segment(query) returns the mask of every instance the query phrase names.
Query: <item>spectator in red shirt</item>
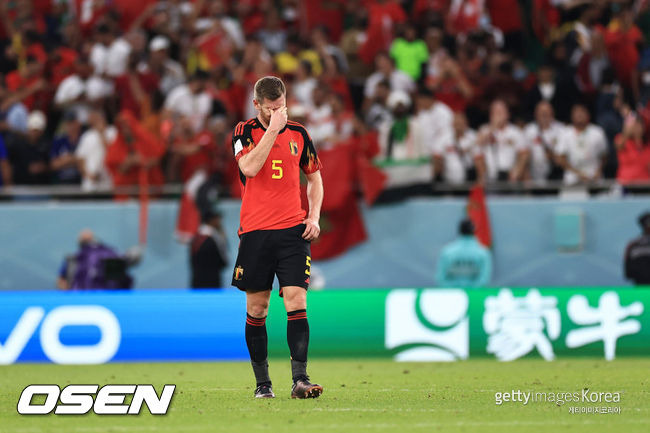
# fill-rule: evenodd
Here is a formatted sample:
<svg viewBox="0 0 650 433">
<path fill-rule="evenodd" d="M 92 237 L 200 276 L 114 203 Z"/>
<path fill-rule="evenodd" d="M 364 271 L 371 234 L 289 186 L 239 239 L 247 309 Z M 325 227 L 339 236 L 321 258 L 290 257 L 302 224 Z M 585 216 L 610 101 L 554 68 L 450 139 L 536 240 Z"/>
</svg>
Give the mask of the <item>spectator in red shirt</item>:
<svg viewBox="0 0 650 433">
<path fill-rule="evenodd" d="M 137 56 L 132 52 L 129 59 L 126 73 L 115 78 L 115 90 L 120 99 L 120 109 L 130 111 L 140 120 L 151 111 L 152 99 L 153 94 L 158 90 L 159 84 L 159 80 L 157 76 L 146 70 L 138 70 L 137 66 L 138 62 Z"/>
<path fill-rule="evenodd" d="M 605 41 L 611 62 L 616 72 L 617 77 L 621 84 L 631 90 L 634 97 L 638 102 L 639 94 L 638 71 L 637 69 L 640 57 L 639 54 L 639 47 L 643 40 L 643 36 L 640 30 L 634 23 L 634 16 L 632 11 L 628 8 L 623 8 L 619 15 L 612 20 L 604 32 Z"/>
<path fill-rule="evenodd" d="M 48 62 L 48 68 L 51 76 L 50 79 L 50 84 L 54 87 L 58 86 L 65 78 L 71 75 L 75 72 L 75 64 L 78 54 L 76 50 L 64 46 L 60 46 L 53 51 L 49 57 Z"/>
<path fill-rule="evenodd" d="M 388 50 L 394 36 L 395 25 L 406 21 L 406 15 L 399 2 L 391 0 L 376 0 L 374 1 L 369 1 L 368 12 L 368 27 L 366 33 L 367 38 L 365 42 L 360 48 L 359 57 L 368 64 L 372 63 L 378 53 L 382 51 Z"/>
<path fill-rule="evenodd" d="M 43 78 L 43 64 L 38 61 L 34 56 L 28 56 L 24 65 L 17 70 L 9 73 L 5 78 L 7 90 L 11 92 L 19 92 L 23 93 L 22 102 L 28 109 L 39 108 L 45 105 L 45 101 L 37 99 L 36 95 L 45 89 L 46 84 Z"/>
<path fill-rule="evenodd" d="M 142 126 L 130 111 L 123 111 L 118 116 L 115 123 L 118 130 L 117 138 L 108 146 L 105 162 L 111 173 L 114 186 L 153 185 L 162 185 L 164 181 L 163 174 L 160 165 L 160 160 L 165 152 L 164 144 Z"/>
<path fill-rule="evenodd" d="M 207 176 L 213 171 L 217 147 L 214 139 L 211 133 L 207 130 L 202 130 L 197 133 L 194 131 L 191 119 L 187 117 L 182 117 L 172 139 L 172 145 L 170 149 L 172 157 L 169 176 L 173 176 L 176 173 L 180 173 L 180 180 L 184 183 L 194 176 L 198 171 L 203 170 Z"/>
<path fill-rule="evenodd" d="M 540 42 L 545 46 L 549 46 L 551 41 L 552 30 L 556 29 L 560 23 L 560 14 L 556 6 L 556 2 L 553 0 L 533 0 L 532 15 L 532 23 L 533 31 Z"/>
<path fill-rule="evenodd" d="M 435 93 L 436 98 L 448 106 L 455 112 L 464 111 L 468 103 L 472 98 L 474 94 L 473 87 L 461 69 L 458 63 L 452 58 L 445 55 L 441 63 L 441 72 L 438 78 L 429 81 L 427 87 Z"/>
<path fill-rule="evenodd" d="M 623 185 L 650 181 L 650 143 L 644 141 L 644 126 L 642 120 L 633 114 L 629 114 L 625 121 L 622 133 L 615 137 L 614 142 L 617 151 L 618 161 L 618 166 L 617 181 Z"/>
<path fill-rule="evenodd" d="M 452 35 L 467 34 L 477 30 L 480 24 L 480 20 L 484 13 L 484 0 L 466 0 L 460 1 L 456 0 L 451 2 L 446 18 L 446 31 Z"/>
<path fill-rule="evenodd" d="M 504 48 L 506 52 L 510 52 L 520 57 L 524 56 L 525 42 L 521 13 L 518 0 L 486 0 L 486 6 L 489 13 L 492 25 L 502 31 L 504 35 Z"/>
</svg>

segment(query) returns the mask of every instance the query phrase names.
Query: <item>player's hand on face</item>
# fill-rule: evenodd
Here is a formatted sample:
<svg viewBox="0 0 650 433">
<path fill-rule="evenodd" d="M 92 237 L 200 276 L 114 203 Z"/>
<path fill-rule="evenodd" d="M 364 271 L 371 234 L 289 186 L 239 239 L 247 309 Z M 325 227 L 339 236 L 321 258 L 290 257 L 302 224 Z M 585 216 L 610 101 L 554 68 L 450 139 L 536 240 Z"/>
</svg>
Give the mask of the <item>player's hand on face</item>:
<svg viewBox="0 0 650 433">
<path fill-rule="evenodd" d="M 269 125 L 269 129 L 276 131 L 280 131 L 286 125 L 288 118 L 287 111 L 287 107 L 286 106 L 272 111 L 271 117 Z"/>
<path fill-rule="evenodd" d="M 320 233 L 320 228 L 319 224 L 317 220 L 307 218 L 303 222 L 306 226 L 305 230 L 302 235 L 305 240 L 310 241 L 317 239 Z"/>
</svg>

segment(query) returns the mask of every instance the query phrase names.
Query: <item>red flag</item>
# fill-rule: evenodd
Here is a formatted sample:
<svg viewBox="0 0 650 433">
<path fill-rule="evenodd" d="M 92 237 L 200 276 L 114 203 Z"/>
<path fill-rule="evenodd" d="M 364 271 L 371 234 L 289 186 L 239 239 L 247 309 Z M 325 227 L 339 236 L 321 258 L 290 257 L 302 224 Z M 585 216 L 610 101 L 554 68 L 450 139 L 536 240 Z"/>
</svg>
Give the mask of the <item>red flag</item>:
<svg viewBox="0 0 650 433">
<path fill-rule="evenodd" d="M 192 197 L 186 192 L 184 192 L 181 198 L 176 228 L 176 237 L 181 242 L 189 242 L 197 231 L 200 224 L 200 217 L 199 212 Z"/>
<path fill-rule="evenodd" d="M 382 171 L 373 165 L 367 158 L 359 156 L 357 160 L 357 165 L 359 174 L 359 178 L 365 202 L 369 205 L 372 205 L 384 189 L 387 179 L 387 175 Z"/>
<path fill-rule="evenodd" d="M 321 231 L 319 238 L 312 243 L 312 256 L 314 260 L 331 258 L 341 254 L 351 247 L 366 240 L 367 236 L 358 205 L 355 190 L 355 184 L 359 165 L 358 158 L 358 147 L 354 141 L 348 141 L 337 144 L 334 148 L 327 150 L 320 150 L 318 155 L 323 165 L 321 172 L 325 193 L 320 221 Z M 303 192 L 304 205 L 307 204 L 306 196 Z"/>
<path fill-rule="evenodd" d="M 147 241 L 148 223 L 148 218 L 149 188 L 147 172 L 145 169 L 141 168 L 139 174 L 139 245 L 145 245 Z"/>
<path fill-rule="evenodd" d="M 483 187 L 479 185 L 475 185 L 470 191 L 467 207 L 467 214 L 469 218 L 475 226 L 475 233 L 479 241 L 486 247 L 490 248 L 492 244 L 492 238 L 488 211 L 486 203 L 485 194 Z"/>
<path fill-rule="evenodd" d="M 311 248 L 312 258 L 318 260 L 331 258 L 341 254 L 353 246 L 366 240 L 367 235 L 355 196 L 351 194 L 348 196 L 347 203 L 342 207 L 338 209 L 323 211 L 320 221 L 321 231 L 319 238 L 312 242 Z"/>
<path fill-rule="evenodd" d="M 346 205 L 350 195 L 353 193 L 353 189 L 355 177 L 354 156 L 354 146 L 342 143 L 329 150 L 319 150 L 318 156 L 324 168 L 321 172 L 325 193 L 322 206 L 322 210 L 338 209 Z"/>
</svg>

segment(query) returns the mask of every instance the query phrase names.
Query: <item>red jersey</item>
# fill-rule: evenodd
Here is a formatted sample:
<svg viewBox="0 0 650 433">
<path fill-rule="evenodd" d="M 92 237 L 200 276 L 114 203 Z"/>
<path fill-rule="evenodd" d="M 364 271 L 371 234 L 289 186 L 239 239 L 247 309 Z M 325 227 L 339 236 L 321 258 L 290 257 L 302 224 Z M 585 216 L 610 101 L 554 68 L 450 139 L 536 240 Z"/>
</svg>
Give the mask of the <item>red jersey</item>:
<svg viewBox="0 0 650 433">
<path fill-rule="evenodd" d="M 307 174 L 314 173 L 322 168 L 311 139 L 303 125 L 289 120 L 285 127 L 280 131 L 264 164 L 255 177 L 248 178 L 239 170 L 242 195 L 239 234 L 257 230 L 285 229 L 302 223 L 306 214 L 301 205 L 300 170 Z M 233 151 L 236 160 L 252 150 L 260 141 L 266 130 L 256 117 L 245 122 L 240 122 L 235 128 L 232 141 Z"/>
<path fill-rule="evenodd" d="M 633 139 L 629 139 L 624 142 L 623 148 L 617 150 L 618 162 L 618 167 L 617 178 L 618 182 L 624 185 L 636 182 L 643 182 L 650 179 L 650 145 L 643 145 L 639 146 Z M 622 139 L 617 136 L 616 139 Z"/>
</svg>

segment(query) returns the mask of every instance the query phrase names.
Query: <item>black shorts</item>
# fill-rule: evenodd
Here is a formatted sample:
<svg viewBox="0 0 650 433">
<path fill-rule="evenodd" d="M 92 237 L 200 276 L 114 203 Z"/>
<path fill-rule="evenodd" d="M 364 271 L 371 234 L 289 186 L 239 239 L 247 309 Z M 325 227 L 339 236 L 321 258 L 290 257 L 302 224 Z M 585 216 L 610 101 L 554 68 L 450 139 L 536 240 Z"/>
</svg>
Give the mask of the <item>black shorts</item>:
<svg viewBox="0 0 650 433">
<path fill-rule="evenodd" d="M 280 287 L 291 286 L 298 286 L 307 289 L 309 285 L 311 266 L 310 243 L 301 237 L 306 227 L 304 223 L 290 228 L 274 230 L 259 230 L 245 233 L 240 236 L 239 249 L 232 280 L 232 285 L 244 291 L 251 292 L 257 292 L 271 290 L 274 276 L 277 275 Z"/>
</svg>

